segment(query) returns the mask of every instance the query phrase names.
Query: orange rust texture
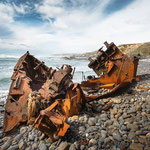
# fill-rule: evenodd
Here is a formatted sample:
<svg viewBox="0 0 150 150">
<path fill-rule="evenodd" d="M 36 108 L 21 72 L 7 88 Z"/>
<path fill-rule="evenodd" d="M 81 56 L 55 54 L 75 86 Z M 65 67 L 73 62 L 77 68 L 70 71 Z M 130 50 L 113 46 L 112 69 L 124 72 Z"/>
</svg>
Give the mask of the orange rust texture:
<svg viewBox="0 0 150 150">
<path fill-rule="evenodd" d="M 149 90 L 149 88 L 147 87 L 142 86 L 138 86 L 138 88 L 145 90 Z"/>
<path fill-rule="evenodd" d="M 79 84 L 74 84 L 73 86 L 68 89 L 66 95 L 65 99 L 58 99 L 52 104 L 47 108 L 45 110 L 41 110 L 40 113 L 35 122 L 35 127 L 39 129 L 42 132 L 49 136 L 52 140 L 56 140 L 55 139 L 54 135 L 59 137 L 60 136 L 64 136 L 66 132 L 69 127 L 69 125 L 65 122 L 67 118 L 68 117 L 78 113 L 81 110 L 85 100 L 84 94 L 83 94 Z"/>
<path fill-rule="evenodd" d="M 96 59 L 89 58 L 90 63 L 89 64 L 88 66 L 93 69 L 95 73 L 99 76 L 99 78 L 93 79 L 91 79 L 87 81 L 83 81 L 81 85 L 84 88 L 96 88 L 98 89 L 103 88 L 112 89 L 111 93 L 117 90 L 121 87 L 123 87 L 132 82 L 133 79 L 136 79 L 136 74 L 138 62 L 139 59 L 136 57 L 129 57 L 121 52 L 116 46 L 114 43 L 108 44 L 107 42 L 103 43 L 105 44 L 107 48 L 105 52 L 101 48 L 98 52 Z M 109 94 L 110 93 L 106 94 L 109 95 Z"/>
<path fill-rule="evenodd" d="M 63 65 L 60 69 L 56 70 L 48 67 L 42 62 L 41 62 L 33 56 L 27 53 L 20 58 L 18 62 L 14 68 L 14 72 L 11 78 L 12 80 L 5 108 L 4 117 L 3 132 L 8 132 L 15 128 L 22 122 L 30 122 L 34 121 L 36 117 L 34 113 L 37 112 L 36 104 L 40 102 L 40 107 L 38 108 L 41 112 L 38 117 L 38 119 L 35 124 L 35 126 L 44 132 L 49 133 L 48 135 L 54 136 L 52 131 L 51 133 L 52 128 L 55 132 L 57 131 L 58 136 L 63 136 L 67 130 L 69 126 L 65 122 L 66 116 L 70 116 L 77 113 L 81 110 L 83 102 L 85 101 L 83 92 L 78 84 L 72 84 L 72 77 L 71 73 L 72 71 L 72 67 L 68 65 Z M 32 95 L 33 101 L 31 99 L 31 103 L 34 102 L 34 109 L 30 111 L 28 107 L 29 106 L 28 101 L 30 95 Z M 57 102 L 60 104 L 56 107 L 56 106 L 52 109 L 54 103 Z M 30 112 L 34 116 L 28 117 Z M 76 108 L 71 109 L 73 105 Z M 37 99 L 36 97 L 36 93 L 38 93 Z M 41 109 L 43 109 L 44 115 Z M 59 109 L 60 111 L 56 110 Z"/>
</svg>

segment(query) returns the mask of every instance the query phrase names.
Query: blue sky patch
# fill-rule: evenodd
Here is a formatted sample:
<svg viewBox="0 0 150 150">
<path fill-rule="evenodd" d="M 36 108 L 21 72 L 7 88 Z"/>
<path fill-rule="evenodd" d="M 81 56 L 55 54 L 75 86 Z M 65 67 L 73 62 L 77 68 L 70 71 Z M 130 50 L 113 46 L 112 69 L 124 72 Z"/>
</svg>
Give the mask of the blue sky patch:
<svg viewBox="0 0 150 150">
<path fill-rule="evenodd" d="M 110 15 L 116 12 L 125 8 L 133 2 L 136 0 L 111 0 L 109 4 L 108 2 L 108 4 L 105 8 L 103 12 L 105 15 Z"/>
</svg>

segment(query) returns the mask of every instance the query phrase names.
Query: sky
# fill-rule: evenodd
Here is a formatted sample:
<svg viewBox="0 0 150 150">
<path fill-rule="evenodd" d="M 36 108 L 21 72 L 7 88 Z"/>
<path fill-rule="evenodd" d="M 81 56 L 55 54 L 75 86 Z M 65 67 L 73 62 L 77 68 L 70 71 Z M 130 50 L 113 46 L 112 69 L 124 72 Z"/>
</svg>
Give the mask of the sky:
<svg viewBox="0 0 150 150">
<path fill-rule="evenodd" d="M 43 55 L 65 53 L 82 53 L 96 50 L 100 48 L 106 40 L 108 43 L 113 42 L 117 45 L 122 44 L 133 43 L 150 42 L 150 10 L 149 8 L 150 4 L 150 0 L 0 0 L 0 53 L 9 53 L 13 54 L 22 53 L 28 50 L 32 54 Z"/>
</svg>

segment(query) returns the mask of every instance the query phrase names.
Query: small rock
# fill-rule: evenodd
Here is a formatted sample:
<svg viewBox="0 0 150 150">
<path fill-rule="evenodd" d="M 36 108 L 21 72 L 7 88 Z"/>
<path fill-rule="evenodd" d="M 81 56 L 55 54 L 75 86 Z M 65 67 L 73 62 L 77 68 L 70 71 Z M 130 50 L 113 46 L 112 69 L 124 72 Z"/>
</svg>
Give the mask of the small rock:
<svg viewBox="0 0 150 150">
<path fill-rule="evenodd" d="M 37 137 L 35 137 L 34 140 L 34 142 L 37 142 L 39 138 Z"/>
<path fill-rule="evenodd" d="M 84 120 L 84 116 L 80 116 L 79 119 L 79 121 L 83 122 Z"/>
<path fill-rule="evenodd" d="M 38 146 L 38 144 L 37 143 L 33 143 L 32 145 L 32 149 L 35 150 L 37 150 Z"/>
<path fill-rule="evenodd" d="M 26 150 L 32 150 L 31 146 L 30 146 L 25 149 Z"/>
<path fill-rule="evenodd" d="M 92 139 L 88 142 L 91 143 L 94 145 L 98 143 L 97 142 L 95 139 Z"/>
<path fill-rule="evenodd" d="M 145 148 L 144 146 L 144 150 L 150 150 L 150 146 L 146 146 Z"/>
<path fill-rule="evenodd" d="M 33 128 L 33 126 L 31 125 L 28 126 L 28 131 L 30 132 Z"/>
<path fill-rule="evenodd" d="M 143 137 L 141 135 L 138 139 L 139 143 L 140 143 L 144 144 L 146 140 L 146 135 L 145 138 L 141 138 Z"/>
<path fill-rule="evenodd" d="M 93 147 L 88 148 L 88 150 L 97 150 L 97 147 L 95 146 L 91 146 Z"/>
<path fill-rule="evenodd" d="M 96 110 L 97 112 L 101 112 L 103 108 L 101 105 L 97 107 Z"/>
<path fill-rule="evenodd" d="M 0 106 L 4 106 L 4 101 L 0 101 Z"/>
<path fill-rule="evenodd" d="M 133 97 L 130 101 L 131 101 L 132 104 L 134 101 Z"/>
<path fill-rule="evenodd" d="M 120 149 L 122 150 L 126 150 L 126 144 L 123 140 L 120 144 Z"/>
<path fill-rule="evenodd" d="M 80 131 L 84 132 L 85 131 L 85 127 L 84 126 L 80 126 L 79 128 L 79 132 Z"/>
<path fill-rule="evenodd" d="M 84 144 L 83 146 L 82 144 L 80 147 L 80 150 L 84 150 L 85 148 Z"/>
<path fill-rule="evenodd" d="M 2 142 L 3 140 L 4 142 L 12 138 L 10 137 L 6 137 L 2 138 Z"/>
<path fill-rule="evenodd" d="M 115 109 L 110 109 L 110 113 L 115 115 L 116 113 L 117 115 L 117 109 L 113 108 Z"/>
<path fill-rule="evenodd" d="M 131 131 L 137 131 L 139 129 L 138 125 L 134 124 L 130 127 Z"/>
<path fill-rule="evenodd" d="M 136 132 L 130 131 L 128 135 L 129 138 L 132 139 L 135 137 L 135 133 Z"/>
<path fill-rule="evenodd" d="M 0 138 L 0 143 L 2 143 L 3 142 Z"/>
<path fill-rule="evenodd" d="M 89 117 L 88 124 L 88 125 L 93 126 L 95 125 L 96 121 L 97 120 L 93 117 L 91 117 L 90 119 Z"/>
<path fill-rule="evenodd" d="M 46 143 L 51 143 L 49 144 L 53 143 L 52 139 L 49 137 L 46 141 Z"/>
<path fill-rule="evenodd" d="M 71 150 L 76 150 L 76 148 L 74 144 L 71 144 L 70 148 L 68 149 Z"/>
<path fill-rule="evenodd" d="M 54 142 L 54 144 L 53 142 L 49 148 L 49 150 L 56 150 L 56 146 L 57 142 Z M 57 150 L 58 150 L 58 149 L 57 148 Z"/>
<path fill-rule="evenodd" d="M 39 146 L 39 150 L 47 150 L 47 146 L 43 143 L 40 143 Z"/>
<path fill-rule="evenodd" d="M 143 132 L 139 130 L 135 132 L 135 135 L 141 135 L 142 133 Z"/>
<path fill-rule="evenodd" d="M 19 147 L 19 149 L 25 149 L 26 145 L 26 142 L 22 140 L 24 139 L 21 139 L 18 145 Z"/>
<path fill-rule="evenodd" d="M 34 141 L 34 134 L 32 133 L 30 133 L 28 137 L 30 141 Z"/>
<path fill-rule="evenodd" d="M 19 146 L 18 148 L 18 145 L 12 145 L 14 146 L 10 146 L 7 150 L 18 150 Z"/>
<path fill-rule="evenodd" d="M 122 139 L 119 132 L 118 131 L 114 131 L 116 132 L 113 132 L 113 138 L 117 140 L 117 141 L 121 141 Z"/>
<path fill-rule="evenodd" d="M 143 150 L 143 148 L 142 144 L 138 143 L 134 143 L 130 144 L 130 149 L 133 150 Z"/>
<path fill-rule="evenodd" d="M 18 142 L 19 142 L 19 141 L 23 135 L 24 134 L 19 134 L 14 138 L 13 143 Z"/>
<path fill-rule="evenodd" d="M 146 134 L 146 137 L 149 137 L 150 136 L 150 132 Z"/>
<path fill-rule="evenodd" d="M 136 107 L 132 107 L 132 109 L 131 107 L 127 113 L 132 114 L 130 113 L 135 113 L 136 111 Z"/>
<path fill-rule="evenodd" d="M 22 134 L 26 132 L 27 131 L 27 127 L 21 127 L 20 130 L 20 134 Z"/>
<path fill-rule="evenodd" d="M 76 140 L 76 142 L 74 142 L 75 148 L 78 150 L 79 148 L 79 144 Z"/>
<path fill-rule="evenodd" d="M 105 121 L 108 120 L 107 114 L 101 114 L 100 116 L 101 120 Z"/>
<path fill-rule="evenodd" d="M 67 150 L 69 148 L 70 144 L 66 142 L 61 142 L 58 148 L 58 150 Z"/>
<path fill-rule="evenodd" d="M 114 138 L 111 136 L 109 136 L 109 139 L 114 142 Z"/>
<path fill-rule="evenodd" d="M 120 104 L 121 103 L 121 99 L 115 98 L 110 99 L 115 103 Z"/>
<path fill-rule="evenodd" d="M 104 122 L 104 126 L 106 127 L 111 125 L 112 124 L 112 120 L 106 120 L 108 121 Z"/>
<path fill-rule="evenodd" d="M 106 137 L 107 132 L 105 130 L 101 130 L 101 135 L 103 138 L 107 138 Z"/>
<path fill-rule="evenodd" d="M 10 147 L 12 140 L 12 138 L 11 138 L 5 142 L 2 146 L 1 148 L 2 150 L 6 150 Z"/>
<path fill-rule="evenodd" d="M 45 138 L 45 134 L 43 132 L 42 135 L 38 138 L 41 140 L 43 140 Z"/>
<path fill-rule="evenodd" d="M 110 142 L 110 138 L 105 138 L 104 143 L 105 145 Z"/>
</svg>

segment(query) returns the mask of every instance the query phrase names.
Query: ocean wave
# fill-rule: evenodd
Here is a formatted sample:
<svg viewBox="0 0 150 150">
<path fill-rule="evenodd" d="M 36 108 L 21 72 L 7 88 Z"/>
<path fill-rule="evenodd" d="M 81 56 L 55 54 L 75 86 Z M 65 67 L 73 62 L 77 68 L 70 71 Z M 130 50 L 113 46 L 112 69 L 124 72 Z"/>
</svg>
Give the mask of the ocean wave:
<svg viewBox="0 0 150 150">
<path fill-rule="evenodd" d="M 43 58 L 43 59 L 46 58 L 46 59 L 57 58 L 59 59 L 59 58 L 62 58 L 65 57 L 62 55 L 62 56 L 57 56 L 57 55 L 33 55 L 33 56 L 35 56 L 35 57 L 40 59 L 40 58 Z M 17 59 L 24 55 L 23 54 L 21 55 L 0 54 L 0 58 L 16 58 Z M 31 54 L 32 55 L 32 54 Z"/>
<path fill-rule="evenodd" d="M 0 54 L 0 58 L 20 58 L 19 54 L 18 56 L 16 55 L 10 55 L 4 54 Z"/>
<path fill-rule="evenodd" d="M 139 61 L 150 62 L 150 58 L 146 59 L 142 59 Z"/>
<path fill-rule="evenodd" d="M 8 77 L 3 77 L 5 78 L 0 78 L 0 83 L 4 83 L 7 82 L 7 84 L 9 80 L 10 82 L 10 78 Z"/>
<path fill-rule="evenodd" d="M 0 90 L 0 98 L 6 97 L 8 94 L 9 90 Z"/>
<path fill-rule="evenodd" d="M 9 91 L 7 90 L 0 90 L 0 101 L 3 101 L 5 104 L 8 94 Z"/>
</svg>

